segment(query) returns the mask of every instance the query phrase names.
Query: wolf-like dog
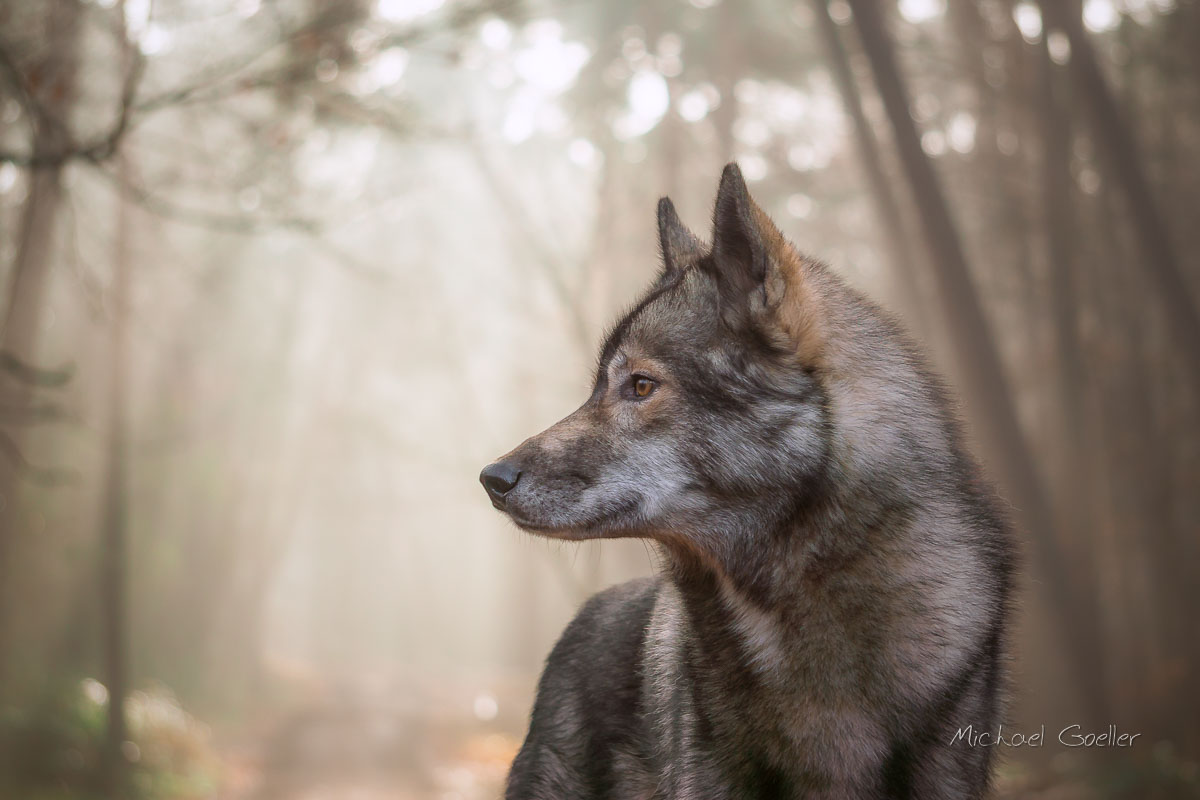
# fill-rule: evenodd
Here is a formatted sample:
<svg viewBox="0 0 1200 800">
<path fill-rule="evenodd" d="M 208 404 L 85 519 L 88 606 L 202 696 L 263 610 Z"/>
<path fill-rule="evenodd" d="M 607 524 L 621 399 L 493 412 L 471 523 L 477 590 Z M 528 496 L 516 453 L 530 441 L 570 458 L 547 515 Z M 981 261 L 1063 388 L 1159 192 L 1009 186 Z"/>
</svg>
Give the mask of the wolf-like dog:
<svg viewBox="0 0 1200 800">
<path fill-rule="evenodd" d="M 668 198 L 658 206 L 662 269 L 652 287 L 608 335 L 602 349 L 593 390 L 581 408 L 484 469 L 480 478 L 493 504 L 526 531 L 564 540 L 643 536 L 663 552 L 664 574 L 602 591 L 587 602 L 551 652 L 540 682 L 527 737 L 513 764 L 506 789 L 508 800 L 818 798 L 979 798 L 988 792 L 992 748 L 968 746 L 958 729 L 993 730 L 1000 721 L 1006 630 L 1015 559 L 1012 535 L 994 495 L 966 450 L 944 389 L 897 323 L 818 262 L 798 253 L 751 197 L 736 164 L 722 172 L 710 247 L 685 228 Z"/>
</svg>

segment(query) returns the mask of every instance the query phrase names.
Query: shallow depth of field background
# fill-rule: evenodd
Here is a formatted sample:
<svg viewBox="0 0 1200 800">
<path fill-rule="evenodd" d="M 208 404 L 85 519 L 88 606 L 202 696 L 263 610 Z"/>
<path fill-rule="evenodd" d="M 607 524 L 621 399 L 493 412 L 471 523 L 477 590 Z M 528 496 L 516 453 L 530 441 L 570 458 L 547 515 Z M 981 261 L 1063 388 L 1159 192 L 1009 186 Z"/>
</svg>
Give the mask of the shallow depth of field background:
<svg viewBox="0 0 1200 800">
<path fill-rule="evenodd" d="M 1200 634 L 1200 324 L 1200 5 L 1194 0 L 855 0 L 603 0 L 236 0 L 3 0 L 0 12 L 0 798 L 494 798 L 522 735 L 540 662 L 581 601 L 598 588 L 654 569 L 654 550 L 639 543 L 551 544 L 518 533 L 491 508 L 475 479 L 481 466 L 569 412 L 586 396 L 599 335 L 657 269 L 654 203 L 669 193 L 686 221 L 705 235 L 720 167 L 736 158 L 757 198 L 798 246 L 901 315 L 957 389 L 977 449 L 1021 523 L 1028 565 L 1014 645 L 1013 730 L 1048 730 L 1045 748 L 1005 748 L 999 786 L 1008 798 L 1196 797 L 1200 791 Z M 1133 748 L 1070 750 L 1053 741 L 1061 727 L 1141 733 Z"/>
</svg>

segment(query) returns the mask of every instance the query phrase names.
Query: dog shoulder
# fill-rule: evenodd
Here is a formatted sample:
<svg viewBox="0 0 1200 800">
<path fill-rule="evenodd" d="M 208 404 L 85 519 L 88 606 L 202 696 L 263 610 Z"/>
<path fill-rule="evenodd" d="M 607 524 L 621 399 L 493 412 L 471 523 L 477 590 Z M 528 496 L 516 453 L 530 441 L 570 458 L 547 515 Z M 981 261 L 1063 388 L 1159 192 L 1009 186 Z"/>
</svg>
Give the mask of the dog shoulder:
<svg viewBox="0 0 1200 800">
<path fill-rule="evenodd" d="M 643 578 L 616 585 L 598 593 L 589 599 L 567 627 L 548 657 L 539 690 L 539 702 L 552 700 L 556 695 L 565 694 L 576 703 L 597 702 L 600 709 L 610 709 L 635 702 L 638 683 L 637 668 L 648 624 L 659 590 L 659 579 Z"/>
<path fill-rule="evenodd" d="M 507 797 L 589 797 L 601 795 L 600 787 L 613 785 L 615 763 L 640 759 L 642 735 L 641 660 L 648 624 L 660 588 L 658 579 L 638 579 L 606 589 L 588 600 L 566 629 L 548 657 L 538 688 L 528 735 L 511 771 Z M 631 775 L 638 770 L 628 768 L 619 771 Z"/>
</svg>

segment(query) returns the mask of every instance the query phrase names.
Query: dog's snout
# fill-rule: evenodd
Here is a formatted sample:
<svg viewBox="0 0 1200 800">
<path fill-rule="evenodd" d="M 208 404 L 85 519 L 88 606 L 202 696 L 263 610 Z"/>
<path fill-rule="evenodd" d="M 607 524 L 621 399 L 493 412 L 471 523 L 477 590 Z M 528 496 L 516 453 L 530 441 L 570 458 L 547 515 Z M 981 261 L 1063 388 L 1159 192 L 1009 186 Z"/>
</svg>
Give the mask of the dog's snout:
<svg viewBox="0 0 1200 800">
<path fill-rule="evenodd" d="M 489 465 L 483 469 L 480 475 L 480 481 L 495 505 L 503 506 L 505 502 L 505 497 L 516 485 L 521 475 L 521 471 L 512 464 L 505 461 L 500 461 Z"/>
</svg>

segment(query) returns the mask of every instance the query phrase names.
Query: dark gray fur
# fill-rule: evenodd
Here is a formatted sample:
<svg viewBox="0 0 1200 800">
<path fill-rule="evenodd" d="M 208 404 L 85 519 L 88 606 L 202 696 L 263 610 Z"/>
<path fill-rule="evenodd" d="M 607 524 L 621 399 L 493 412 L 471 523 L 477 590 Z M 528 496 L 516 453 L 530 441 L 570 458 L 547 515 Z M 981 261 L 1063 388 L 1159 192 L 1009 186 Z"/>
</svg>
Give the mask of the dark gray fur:
<svg viewBox="0 0 1200 800">
<path fill-rule="evenodd" d="M 798 256 L 750 199 L 736 166 L 729 165 L 719 190 L 711 249 L 684 228 L 667 199 L 658 207 L 664 269 L 644 299 L 618 324 L 604 345 L 593 392 L 581 409 L 504 457 L 521 475 L 500 505 L 524 529 L 561 539 L 640 536 L 658 543 L 664 553 L 664 575 L 611 588 L 588 601 L 551 653 L 542 677 L 527 739 L 513 765 L 506 792 L 510 800 L 620 798 L 978 798 L 988 790 L 991 749 L 950 743 L 960 726 L 993 731 L 999 722 L 1003 656 L 1014 558 L 1010 531 L 967 452 L 941 386 L 895 322 L 821 265 Z M 633 389 L 639 377 L 653 378 L 655 390 L 645 399 Z"/>
</svg>

